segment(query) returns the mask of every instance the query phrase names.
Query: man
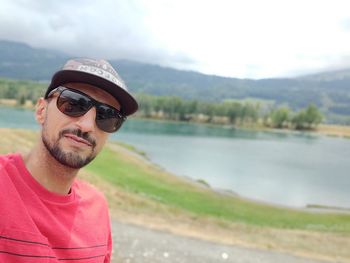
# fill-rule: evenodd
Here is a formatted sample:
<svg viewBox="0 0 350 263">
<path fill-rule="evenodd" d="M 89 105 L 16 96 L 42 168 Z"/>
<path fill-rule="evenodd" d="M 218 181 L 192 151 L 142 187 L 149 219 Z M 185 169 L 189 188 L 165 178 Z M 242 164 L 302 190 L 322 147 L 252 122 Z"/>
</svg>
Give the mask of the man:
<svg viewBox="0 0 350 263">
<path fill-rule="evenodd" d="M 67 62 L 63 68 L 54 75 L 44 97 L 39 99 L 35 113 L 36 120 L 41 126 L 40 139 L 28 155 L 12 154 L 0 156 L 0 262 L 36 262 L 110 262 L 112 244 L 108 208 L 104 197 L 91 186 L 76 179 L 79 169 L 92 161 L 102 148 L 111 132 L 117 131 L 128 116 L 136 112 L 138 105 L 117 73 L 106 60 L 76 59 Z"/>
</svg>

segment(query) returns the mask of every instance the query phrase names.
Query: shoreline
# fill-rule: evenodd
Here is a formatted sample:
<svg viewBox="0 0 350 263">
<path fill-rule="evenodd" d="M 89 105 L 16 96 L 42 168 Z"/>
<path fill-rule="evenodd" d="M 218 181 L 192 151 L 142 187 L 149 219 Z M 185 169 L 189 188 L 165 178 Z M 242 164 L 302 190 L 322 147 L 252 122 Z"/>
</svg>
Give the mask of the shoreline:
<svg viewBox="0 0 350 263">
<path fill-rule="evenodd" d="M 304 133 L 335 137 L 350 139 L 350 126 L 337 124 L 330 124 L 322 123 L 318 125 L 315 129 L 307 130 L 283 129 L 274 128 L 263 126 L 259 124 L 246 125 L 242 125 L 236 126 L 232 124 L 218 124 L 214 123 L 194 122 L 188 121 L 190 122 L 182 121 L 165 119 L 153 118 L 147 118 L 138 116 L 134 116 L 133 119 L 142 120 L 147 120 L 163 122 L 176 123 L 188 124 L 203 125 L 211 127 L 218 127 L 232 129 L 237 129 L 255 131 L 260 131 L 278 133 Z M 26 102 L 25 105 L 20 105 L 16 104 L 16 100 L 10 99 L 0 99 L 0 107 L 5 107 L 22 109 L 29 110 L 35 110 L 35 106 L 29 101 Z"/>
<path fill-rule="evenodd" d="M 309 130 L 280 129 L 275 128 L 271 128 L 257 125 L 255 126 L 236 126 L 229 124 L 225 125 L 221 124 L 210 123 L 192 122 L 180 121 L 163 119 L 151 118 L 137 117 L 133 117 L 133 119 L 140 120 L 147 120 L 159 122 L 186 124 L 201 125 L 212 127 L 217 127 L 229 129 L 235 129 L 253 131 L 260 132 L 283 133 L 292 133 L 299 134 L 304 133 L 312 135 L 317 135 L 333 137 L 337 137 L 346 139 L 350 139 L 350 126 L 345 125 L 327 124 L 319 124 L 315 129 Z"/>
<path fill-rule="evenodd" d="M 312 203 L 308 203 L 303 206 L 293 206 L 284 204 L 280 204 L 254 198 L 237 193 L 235 190 L 215 187 L 211 186 L 209 183 L 202 179 L 196 179 L 189 176 L 182 175 L 176 174 L 169 170 L 156 163 L 148 157 L 146 153 L 140 152 L 137 148 L 128 145 L 124 143 L 117 140 L 110 140 L 108 143 L 111 147 L 118 151 L 123 153 L 141 161 L 142 162 L 152 166 L 166 173 L 170 174 L 198 187 L 209 190 L 217 194 L 224 196 L 233 197 L 242 200 L 272 207 L 297 211 L 313 213 L 327 213 L 331 214 L 335 213 L 346 214 L 350 214 L 350 207 L 342 207 L 319 204 Z M 15 128 L 10 128 L 0 127 L 0 132 L 3 131 L 17 129 Z M 26 129 L 18 128 L 18 130 L 28 130 Z"/>
<path fill-rule="evenodd" d="M 185 181 L 203 189 L 207 189 L 212 191 L 217 194 L 241 199 L 242 200 L 272 207 L 304 212 L 315 213 L 325 213 L 334 214 L 332 213 L 350 214 L 350 207 L 343 207 L 333 206 L 318 204 L 305 204 L 304 206 L 300 207 L 281 204 L 270 202 L 268 201 L 255 199 L 238 193 L 234 190 L 229 189 L 212 187 L 209 183 L 202 179 L 195 179 L 189 176 L 179 175 L 174 173 L 154 162 L 143 152 L 141 153 L 136 149 L 132 147 L 126 147 L 118 141 L 110 141 L 109 143 L 115 148 L 124 153 L 133 156 L 141 161 L 153 166 L 157 167 L 163 171 L 167 173 L 177 177 Z"/>
</svg>

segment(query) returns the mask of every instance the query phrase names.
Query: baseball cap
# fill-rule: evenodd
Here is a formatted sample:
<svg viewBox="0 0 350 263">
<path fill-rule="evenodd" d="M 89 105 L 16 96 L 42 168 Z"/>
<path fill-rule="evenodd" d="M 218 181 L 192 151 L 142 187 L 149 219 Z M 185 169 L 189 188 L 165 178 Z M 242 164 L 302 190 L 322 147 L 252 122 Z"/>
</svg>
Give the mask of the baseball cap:
<svg viewBox="0 0 350 263">
<path fill-rule="evenodd" d="M 52 90 L 63 84 L 71 82 L 78 82 L 92 85 L 102 89 L 109 93 L 118 101 L 121 106 L 121 112 L 127 116 L 136 112 L 138 108 L 138 104 L 134 97 L 129 92 L 124 82 L 116 71 L 111 65 L 110 63 L 105 60 L 98 60 L 86 58 L 79 58 L 68 60 L 61 70 L 57 71 L 53 76 L 50 84 L 45 94 L 46 99 L 51 90 Z"/>
</svg>

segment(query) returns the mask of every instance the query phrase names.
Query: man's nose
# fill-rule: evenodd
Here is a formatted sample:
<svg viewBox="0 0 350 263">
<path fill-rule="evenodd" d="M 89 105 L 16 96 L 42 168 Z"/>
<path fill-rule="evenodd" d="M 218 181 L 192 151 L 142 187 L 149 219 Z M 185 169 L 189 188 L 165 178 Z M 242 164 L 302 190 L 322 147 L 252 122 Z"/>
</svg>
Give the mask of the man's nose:
<svg viewBox="0 0 350 263">
<path fill-rule="evenodd" d="M 92 107 L 90 110 L 83 115 L 77 118 L 76 125 L 80 128 L 82 132 L 89 132 L 93 131 L 96 127 L 96 123 L 95 121 L 96 115 L 96 111 L 95 107 Z"/>
</svg>

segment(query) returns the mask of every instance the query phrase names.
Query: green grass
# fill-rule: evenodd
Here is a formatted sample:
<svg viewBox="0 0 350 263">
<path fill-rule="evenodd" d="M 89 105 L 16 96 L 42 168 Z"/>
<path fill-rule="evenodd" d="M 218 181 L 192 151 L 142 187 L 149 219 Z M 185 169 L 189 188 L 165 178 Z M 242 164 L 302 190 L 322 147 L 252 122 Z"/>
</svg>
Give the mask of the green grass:
<svg viewBox="0 0 350 263">
<path fill-rule="evenodd" d="M 190 213 L 196 216 L 215 218 L 229 222 L 235 222 L 269 227 L 293 229 L 313 230 L 346 233 L 350 233 L 350 214 L 326 214 L 305 212 L 265 205 L 252 202 L 239 198 L 219 194 L 203 187 L 199 187 L 184 180 L 167 174 L 155 168 L 147 167 L 124 158 L 109 148 L 105 148 L 96 159 L 86 169 L 90 172 L 94 173 L 103 178 L 112 184 L 127 191 L 162 204 Z"/>
</svg>

